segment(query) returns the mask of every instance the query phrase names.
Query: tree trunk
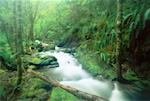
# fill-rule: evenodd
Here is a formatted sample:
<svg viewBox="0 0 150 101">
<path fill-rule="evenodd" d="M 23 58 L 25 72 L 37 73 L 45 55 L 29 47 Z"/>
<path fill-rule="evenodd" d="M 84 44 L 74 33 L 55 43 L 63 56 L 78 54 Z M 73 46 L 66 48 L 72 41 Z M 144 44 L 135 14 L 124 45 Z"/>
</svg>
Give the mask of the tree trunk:
<svg viewBox="0 0 150 101">
<path fill-rule="evenodd" d="M 16 39 L 17 31 L 17 5 L 16 0 L 14 0 L 13 3 L 13 25 L 14 23 L 13 30 L 13 35 L 12 39 L 14 43 L 13 42 L 15 49 L 12 49 L 12 53 L 15 54 L 17 50 L 16 49 L 17 41 L 14 39 Z"/>
<path fill-rule="evenodd" d="M 72 94 L 73 94 L 73 95 L 86 100 L 89 101 L 109 101 L 101 97 L 94 95 L 81 91 L 78 90 L 72 87 L 61 84 L 57 81 L 53 80 L 46 79 L 46 78 L 40 75 L 32 70 L 28 70 L 27 72 L 32 75 L 44 81 L 53 86 L 62 88 L 63 89 Z"/>
<path fill-rule="evenodd" d="M 18 74 L 17 85 L 20 85 L 22 80 L 22 60 L 20 55 L 17 55 L 17 68 Z"/>
<path fill-rule="evenodd" d="M 30 41 L 32 42 L 34 39 L 34 30 L 33 32 L 34 26 L 34 21 L 31 20 L 30 23 L 30 31 L 28 36 Z"/>
<path fill-rule="evenodd" d="M 23 21 L 22 8 L 22 0 L 18 0 L 18 34 L 17 32 L 18 36 L 18 43 L 19 49 L 18 50 L 20 53 L 20 55 L 23 54 L 24 50 L 23 52 L 23 41 L 22 37 L 23 29 L 23 23 L 22 19 Z"/>
<path fill-rule="evenodd" d="M 20 85 L 22 80 L 22 61 L 21 56 L 23 53 L 23 47 L 22 32 L 22 4 L 21 0 L 17 0 L 17 12 L 18 10 L 17 18 L 17 28 L 16 43 L 16 60 L 17 66 L 18 76 L 17 85 Z"/>
<path fill-rule="evenodd" d="M 122 28 L 123 13 L 123 0 L 117 0 L 117 16 L 116 21 L 117 19 L 116 24 L 116 36 L 117 40 L 116 47 L 116 59 L 117 73 L 117 77 L 118 79 L 122 79 L 123 78 L 122 76 L 122 72 L 121 59 L 122 61 L 121 57 L 122 53 L 121 55 L 122 51 L 121 53 L 122 49 L 121 51 L 122 47 L 121 49 L 122 45 L 122 31 L 123 33 Z"/>
</svg>

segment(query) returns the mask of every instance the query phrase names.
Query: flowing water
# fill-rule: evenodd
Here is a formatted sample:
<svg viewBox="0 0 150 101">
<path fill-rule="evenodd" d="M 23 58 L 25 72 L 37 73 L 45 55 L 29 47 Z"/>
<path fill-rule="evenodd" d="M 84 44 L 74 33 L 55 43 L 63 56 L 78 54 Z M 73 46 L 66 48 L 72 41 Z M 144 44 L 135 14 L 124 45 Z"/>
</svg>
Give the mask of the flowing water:
<svg viewBox="0 0 150 101">
<path fill-rule="evenodd" d="M 92 94 L 97 95 L 110 100 L 111 101 L 128 101 L 128 100 L 119 89 L 117 83 L 115 83 L 108 81 L 105 80 L 101 81 L 95 79 L 88 73 L 84 70 L 82 69 L 82 65 L 78 62 L 76 58 L 73 57 L 73 55 L 59 51 L 50 51 L 48 52 L 44 52 L 40 54 L 42 55 L 40 56 L 51 55 L 56 57 L 59 64 L 59 66 L 58 68 L 54 68 L 48 69 L 49 75 L 49 76 L 51 79 L 55 79 L 59 80 L 61 84 L 68 85 L 82 91 Z"/>
</svg>

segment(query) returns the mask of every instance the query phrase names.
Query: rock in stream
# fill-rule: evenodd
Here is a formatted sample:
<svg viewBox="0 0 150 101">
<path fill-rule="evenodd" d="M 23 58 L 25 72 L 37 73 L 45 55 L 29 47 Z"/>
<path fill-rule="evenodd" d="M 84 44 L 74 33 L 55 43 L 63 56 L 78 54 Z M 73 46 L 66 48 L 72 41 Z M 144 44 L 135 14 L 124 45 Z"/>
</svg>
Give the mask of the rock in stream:
<svg viewBox="0 0 150 101">
<path fill-rule="evenodd" d="M 29 64 L 32 69 L 37 70 L 35 69 L 40 69 L 44 67 L 45 69 L 45 67 L 50 68 L 60 67 L 59 66 L 59 65 L 56 58 L 53 56 L 47 56 L 43 57 L 35 56 L 34 57 L 30 57 L 26 58 L 26 62 Z"/>
</svg>

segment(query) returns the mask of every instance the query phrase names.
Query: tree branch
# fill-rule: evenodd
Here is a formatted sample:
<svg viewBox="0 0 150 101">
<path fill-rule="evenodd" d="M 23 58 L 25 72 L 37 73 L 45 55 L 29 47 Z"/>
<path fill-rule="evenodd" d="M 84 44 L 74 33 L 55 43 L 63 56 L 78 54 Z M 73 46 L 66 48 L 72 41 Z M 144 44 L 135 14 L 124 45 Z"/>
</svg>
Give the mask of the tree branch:
<svg viewBox="0 0 150 101">
<path fill-rule="evenodd" d="M 109 101 L 101 97 L 87 93 L 76 89 L 72 87 L 61 84 L 57 81 L 56 80 L 52 80 L 48 79 L 43 76 L 40 75 L 36 72 L 32 70 L 27 70 L 28 73 L 44 81 L 53 86 L 58 87 L 59 87 L 72 94 L 73 94 L 73 95 L 86 100 L 91 101 Z"/>
</svg>

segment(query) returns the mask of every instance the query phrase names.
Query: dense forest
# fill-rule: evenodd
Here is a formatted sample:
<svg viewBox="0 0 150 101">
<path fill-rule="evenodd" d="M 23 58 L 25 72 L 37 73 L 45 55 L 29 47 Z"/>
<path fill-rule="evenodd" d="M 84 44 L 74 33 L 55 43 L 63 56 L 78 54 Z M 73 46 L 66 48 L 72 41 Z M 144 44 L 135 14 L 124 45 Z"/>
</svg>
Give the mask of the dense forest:
<svg viewBox="0 0 150 101">
<path fill-rule="evenodd" d="M 150 101 L 150 0 L 0 0 L 0 101 L 109 101 Z"/>
</svg>

